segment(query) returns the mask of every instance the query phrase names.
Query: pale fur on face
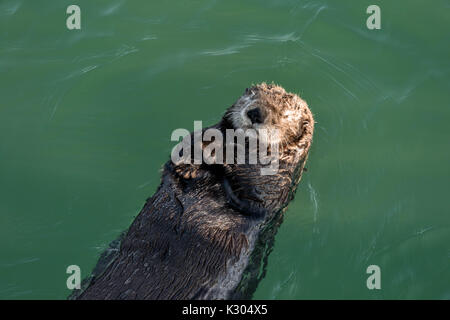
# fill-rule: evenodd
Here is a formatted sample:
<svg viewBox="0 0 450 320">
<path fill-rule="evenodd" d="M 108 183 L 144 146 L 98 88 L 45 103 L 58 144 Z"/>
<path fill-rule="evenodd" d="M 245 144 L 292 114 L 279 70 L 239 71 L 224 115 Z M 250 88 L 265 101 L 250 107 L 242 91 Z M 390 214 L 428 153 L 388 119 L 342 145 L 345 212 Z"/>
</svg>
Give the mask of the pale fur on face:
<svg viewBox="0 0 450 320">
<path fill-rule="evenodd" d="M 244 130 L 249 129 L 265 129 L 268 135 L 269 142 L 287 144 L 302 133 L 302 116 L 307 106 L 306 102 L 296 95 L 291 93 L 287 93 L 283 88 L 275 85 L 268 85 L 264 83 L 252 87 L 245 92 L 227 112 L 226 115 L 235 129 L 240 128 Z M 264 122 L 253 124 L 247 115 L 247 112 L 259 107 L 264 115 Z"/>
</svg>

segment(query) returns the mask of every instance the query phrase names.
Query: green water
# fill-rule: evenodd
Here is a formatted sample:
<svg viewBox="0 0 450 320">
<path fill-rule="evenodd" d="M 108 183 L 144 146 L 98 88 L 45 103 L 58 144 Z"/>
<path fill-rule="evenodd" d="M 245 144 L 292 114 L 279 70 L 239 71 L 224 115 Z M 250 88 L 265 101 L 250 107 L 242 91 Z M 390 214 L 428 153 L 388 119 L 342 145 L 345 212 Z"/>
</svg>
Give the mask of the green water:
<svg viewBox="0 0 450 320">
<path fill-rule="evenodd" d="M 273 81 L 299 94 L 309 103 L 317 122 L 307 172 L 279 230 L 264 279 L 253 297 L 260 299 L 360 298 L 377 299 L 450 299 L 450 220 L 449 213 L 450 163 L 450 1 L 234 1 L 100 1 L 76 0 L 81 9 L 81 30 L 66 29 L 66 9 L 73 1 L 0 0 L 0 299 L 63 299 L 68 295 L 66 267 L 73 264 L 80 265 L 83 277 L 88 275 L 107 244 L 128 227 L 148 196 L 152 195 L 159 183 L 161 165 L 167 160 L 174 144 L 169 138 L 175 128 L 193 129 L 193 120 L 203 120 L 204 125 L 214 124 L 250 83 Z M 366 29 L 366 8 L 373 3 L 381 7 L 381 30 Z M 366 289 L 366 268 L 373 263 L 381 268 L 381 290 Z"/>
</svg>

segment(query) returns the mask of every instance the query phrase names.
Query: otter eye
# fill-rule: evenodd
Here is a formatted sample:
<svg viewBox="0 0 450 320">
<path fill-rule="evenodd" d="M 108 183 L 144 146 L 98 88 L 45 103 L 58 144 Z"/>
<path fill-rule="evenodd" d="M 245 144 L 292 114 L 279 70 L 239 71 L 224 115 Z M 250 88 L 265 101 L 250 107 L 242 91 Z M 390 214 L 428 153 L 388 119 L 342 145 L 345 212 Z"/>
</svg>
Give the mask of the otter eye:
<svg viewBox="0 0 450 320">
<path fill-rule="evenodd" d="M 247 112 L 247 115 L 253 124 L 258 123 L 260 124 L 264 122 L 263 116 L 259 108 L 254 108 Z"/>
</svg>

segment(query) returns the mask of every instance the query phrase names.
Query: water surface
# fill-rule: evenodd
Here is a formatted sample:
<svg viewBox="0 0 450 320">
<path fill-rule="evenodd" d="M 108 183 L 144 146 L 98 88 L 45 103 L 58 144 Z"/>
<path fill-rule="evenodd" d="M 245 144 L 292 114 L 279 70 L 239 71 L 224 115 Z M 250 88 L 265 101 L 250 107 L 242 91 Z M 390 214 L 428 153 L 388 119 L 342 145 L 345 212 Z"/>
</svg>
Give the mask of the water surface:
<svg viewBox="0 0 450 320">
<path fill-rule="evenodd" d="M 382 30 L 366 29 L 366 9 L 373 1 L 212 1 L 208 0 L 167 2 L 111 0 L 94 1 L 80 0 L 83 29 L 68 31 L 66 25 L 68 1 L 0 0 L 0 299 L 63 299 L 70 293 L 66 286 L 66 266 L 77 263 L 85 276 L 89 274 L 102 250 L 127 227 L 159 184 L 161 167 L 171 152 L 170 133 L 177 128 L 193 129 L 193 120 L 202 120 L 205 126 L 215 123 L 249 84 L 271 80 L 302 96 L 309 103 L 317 122 L 308 168 L 278 234 L 265 277 L 254 294 L 257 299 L 363 298 L 374 299 L 450 299 L 449 137 L 450 63 L 450 1 L 375 1 L 381 8 Z M 368 290 L 366 268 L 372 264 L 381 266 L 382 290 Z"/>
</svg>

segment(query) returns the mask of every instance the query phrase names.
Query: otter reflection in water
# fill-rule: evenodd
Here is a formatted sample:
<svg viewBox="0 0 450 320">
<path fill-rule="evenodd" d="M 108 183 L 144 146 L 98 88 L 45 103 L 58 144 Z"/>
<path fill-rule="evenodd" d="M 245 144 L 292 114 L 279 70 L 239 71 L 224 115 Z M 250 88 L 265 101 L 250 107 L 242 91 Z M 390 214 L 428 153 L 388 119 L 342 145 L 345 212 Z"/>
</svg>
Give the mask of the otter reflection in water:
<svg viewBox="0 0 450 320">
<path fill-rule="evenodd" d="M 86 299 L 231 299 L 250 298 L 264 274 L 265 266 L 278 227 L 281 223 L 286 206 L 292 200 L 303 170 L 312 141 L 314 121 L 306 102 L 296 95 L 287 92 L 279 86 L 262 83 L 246 89 L 243 95 L 227 110 L 219 123 L 200 131 L 195 131 L 182 141 L 192 141 L 192 150 L 176 149 L 177 160 L 183 159 L 188 161 L 168 161 L 164 166 L 161 183 L 155 194 L 147 202 L 128 230 L 102 255 L 91 276 L 84 282 L 84 289 L 74 294 L 71 298 Z M 276 131 L 276 135 L 266 134 L 267 147 L 272 158 L 276 155 L 277 169 L 273 174 L 261 174 L 261 169 L 268 166 L 260 161 L 250 161 L 249 147 L 245 149 L 245 161 L 239 160 L 239 146 L 248 146 L 251 140 L 248 136 L 239 143 L 234 137 L 226 136 L 227 129 L 248 129 Z M 221 143 L 214 139 L 198 142 L 196 135 L 213 128 L 224 137 Z M 195 161 L 195 152 L 203 152 L 207 147 L 208 161 Z M 226 149 L 226 144 L 232 144 L 233 148 Z M 257 133 L 256 140 L 263 138 Z M 224 160 L 219 162 L 221 152 Z"/>
</svg>

